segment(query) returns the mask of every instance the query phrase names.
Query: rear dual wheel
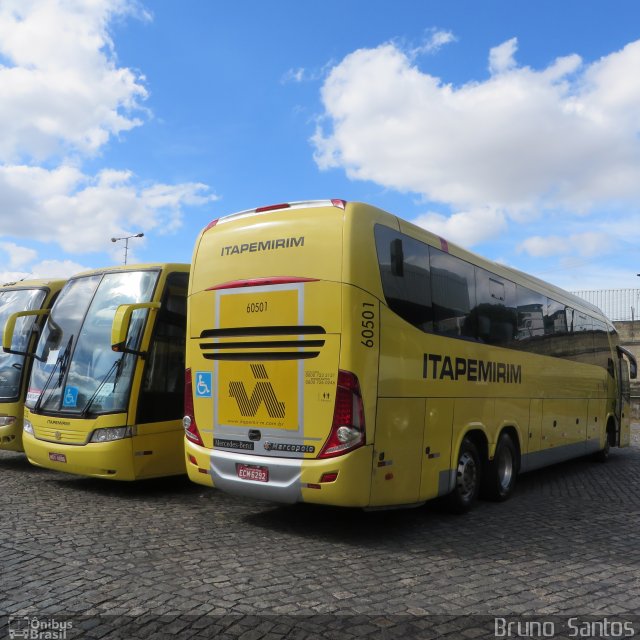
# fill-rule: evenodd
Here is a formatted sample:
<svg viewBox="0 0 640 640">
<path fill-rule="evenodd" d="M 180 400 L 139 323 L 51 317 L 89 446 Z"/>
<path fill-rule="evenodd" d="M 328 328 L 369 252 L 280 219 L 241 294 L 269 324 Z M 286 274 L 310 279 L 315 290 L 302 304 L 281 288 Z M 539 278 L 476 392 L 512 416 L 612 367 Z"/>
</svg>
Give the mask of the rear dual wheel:
<svg viewBox="0 0 640 640">
<path fill-rule="evenodd" d="M 516 447 L 510 435 L 503 433 L 499 438 L 493 460 L 487 462 L 484 471 L 481 489 L 481 497 L 495 501 L 505 501 L 511 496 L 515 488 L 518 469 L 518 455 Z"/>
</svg>

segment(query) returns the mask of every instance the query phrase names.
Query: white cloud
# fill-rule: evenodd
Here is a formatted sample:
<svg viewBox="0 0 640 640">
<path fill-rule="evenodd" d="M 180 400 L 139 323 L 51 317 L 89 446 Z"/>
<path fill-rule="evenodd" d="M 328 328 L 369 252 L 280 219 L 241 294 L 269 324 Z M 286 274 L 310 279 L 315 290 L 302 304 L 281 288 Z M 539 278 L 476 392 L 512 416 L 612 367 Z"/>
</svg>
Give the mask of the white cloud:
<svg viewBox="0 0 640 640">
<path fill-rule="evenodd" d="M 283 76 L 281 80 L 282 84 L 292 82 L 299 83 L 303 81 L 306 77 L 304 68 L 300 67 L 301 68 L 293 68 L 288 70 Z"/>
<path fill-rule="evenodd" d="M 513 38 L 491 49 L 489 55 L 489 69 L 492 74 L 498 74 L 508 71 L 516 66 L 515 57 L 515 53 L 517 50 L 517 38 Z"/>
<path fill-rule="evenodd" d="M 135 116 L 147 94 L 142 78 L 131 70 L 117 66 L 113 45 L 106 27 L 114 17 L 135 11 L 135 4 L 127 0 L 98 0 L 70 2 L 66 0 L 4 0 L 0 5 L 0 54 L 5 62 L 0 67 L 0 85 L 3 89 L 0 104 L 0 160 L 14 162 L 29 158 L 43 159 L 55 154 L 76 151 L 87 154 L 94 153 L 113 136 L 141 124 L 141 120 Z"/>
<path fill-rule="evenodd" d="M 569 254 L 585 257 L 591 257 L 602 256 L 615 247 L 616 243 L 615 237 L 606 232 L 598 231 L 589 231 L 580 233 L 563 236 L 552 235 L 548 236 L 533 236 L 526 239 L 518 245 L 517 250 L 533 257 L 540 257 L 561 256 Z"/>
<path fill-rule="evenodd" d="M 425 42 L 417 49 L 412 52 L 415 54 L 424 53 L 428 53 L 430 54 L 438 52 L 442 47 L 456 41 L 456 36 L 450 31 L 434 29 L 428 30 Z"/>
<path fill-rule="evenodd" d="M 316 162 L 321 169 L 343 168 L 351 179 L 370 180 L 388 188 L 416 193 L 459 210 L 473 210 L 487 206 L 519 220 L 528 219 L 550 209 L 585 213 L 612 202 L 640 204 L 640 75 L 640 40 L 588 66 L 576 54 L 558 59 L 540 71 L 515 64 L 516 39 L 512 39 L 490 51 L 490 66 L 495 74 L 483 81 L 473 81 L 455 87 L 419 69 L 408 55 L 392 43 L 352 52 L 331 70 L 321 90 L 325 114 L 313 138 Z"/>
<path fill-rule="evenodd" d="M 30 240 L 56 244 L 68 253 L 109 252 L 120 260 L 119 248 L 111 243 L 109 238 L 139 232 L 173 233 L 180 225 L 185 207 L 202 205 L 217 198 L 201 183 L 168 184 L 139 182 L 131 171 L 105 168 L 90 176 L 82 168 L 82 158 L 95 155 L 109 139 L 142 124 L 143 102 L 147 97 L 144 76 L 119 64 L 109 30 L 115 19 L 131 15 L 144 19 L 151 18 L 135 0 L 0 0 L 0 163 L 0 235 L 7 239 L 0 246 L 4 254 L 0 267 L 8 273 L 43 271 L 64 275 L 77 271 L 82 266 L 63 258 L 28 266 L 38 259 L 35 250 L 22 247 L 12 241 L 26 243 Z"/>
<path fill-rule="evenodd" d="M 567 239 L 557 236 L 548 236 L 546 237 L 538 236 L 529 237 L 519 245 L 518 250 L 526 253 L 534 257 L 546 257 L 565 254 L 569 246 Z"/>
<path fill-rule="evenodd" d="M 64 279 L 81 272 L 89 270 L 89 268 L 70 260 L 43 260 L 33 265 L 29 271 L 0 271 L 0 283 L 13 282 L 28 279 Z"/>
<path fill-rule="evenodd" d="M 20 267 L 30 262 L 36 258 L 37 254 L 35 250 L 25 247 L 20 246 L 12 242 L 0 242 L 0 251 L 4 252 L 8 257 L 7 261 L 10 268 L 15 269 Z"/>
<path fill-rule="evenodd" d="M 489 208 L 455 213 L 448 217 L 441 214 L 431 212 L 422 215 L 413 220 L 413 223 L 426 229 L 433 233 L 463 246 L 472 246 L 492 237 L 506 229 L 506 220 L 503 213 Z"/>
<path fill-rule="evenodd" d="M 33 265 L 31 271 L 30 278 L 67 278 L 78 273 L 89 270 L 89 268 L 81 264 L 67 259 L 68 260 L 44 260 Z"/>
<path fill-rule="evenodd" d="M 0 167 L 0 202 L 4 203 L 0 215 L 3 234 L 17 238 L 26 238 L 59 244 L 64 250 L 75 254 L 109 250 L 110 237 L 139 231 L 165 233 L 175 230 L 181 223 L 184 207 L 204 204 L 217 198 L 208 192 L 207 186 L 199 183 L 138 185 L 131 173 L 106 169 L 94 176 L 86 175 L 76 168 L 66 165 L 50 170 L 39 167 L 18 166 Z"/>
</svg>

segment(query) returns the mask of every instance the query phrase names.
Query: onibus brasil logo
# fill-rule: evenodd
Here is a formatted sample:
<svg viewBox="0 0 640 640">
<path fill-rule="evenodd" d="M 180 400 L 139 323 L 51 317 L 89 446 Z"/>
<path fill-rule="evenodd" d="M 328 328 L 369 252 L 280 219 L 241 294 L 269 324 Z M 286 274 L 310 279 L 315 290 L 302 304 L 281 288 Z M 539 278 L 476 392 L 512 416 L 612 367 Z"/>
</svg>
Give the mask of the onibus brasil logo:
<svg viewBox="0 0 640 640">
<path fill-rule="evenodd" d="M 276 395 L 267 373 L 265 366 L 260 364 L 251 364 L 250 366 L 254 379 L 257 381 L 250 396 L 248 394 L 243 382 L 239 381 L 231 381 L 229 384 L 229 395 L 235 399 L 238 405 L 240 412 L 243 417 L 254 417 L 263 402 L 270 418 L 285 418 L 285 403 L 279 401 Z"/>
<path fill-rule="evenodd" d="M 16 639 L 33 640 L 68 640 L 67 632 L 73 628 L 73 621 L 62 621 L 52 617 L 22 616 L 10 616 L 8 622 L 9 638 L 12 640 Z"/>
</svg>

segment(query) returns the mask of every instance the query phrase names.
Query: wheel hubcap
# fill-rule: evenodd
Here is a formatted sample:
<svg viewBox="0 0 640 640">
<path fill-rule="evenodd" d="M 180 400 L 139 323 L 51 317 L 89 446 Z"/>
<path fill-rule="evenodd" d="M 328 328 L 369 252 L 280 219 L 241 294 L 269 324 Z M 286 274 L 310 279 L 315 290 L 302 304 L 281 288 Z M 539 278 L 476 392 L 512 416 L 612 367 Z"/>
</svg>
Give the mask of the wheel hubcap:
<svg viewBox="0 0 640 640">
<path fill-rule="evenodd" d="M 477 483 L 477 470 L 474 458 L 469 453 L 463 453 L 460 457 L 458 464 L 457 475 L 457 485 L 461 497 L 465 500 L 471 499 L 474 495 Z"/>
</svg>

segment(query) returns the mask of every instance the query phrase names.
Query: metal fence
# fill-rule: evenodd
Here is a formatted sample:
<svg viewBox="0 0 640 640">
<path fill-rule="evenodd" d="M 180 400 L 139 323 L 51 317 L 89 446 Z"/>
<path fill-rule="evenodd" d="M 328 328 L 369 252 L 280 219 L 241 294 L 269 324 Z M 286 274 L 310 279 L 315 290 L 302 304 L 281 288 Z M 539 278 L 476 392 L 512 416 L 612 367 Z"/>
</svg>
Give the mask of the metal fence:
<svg viewBox="0 0 640 640">
<path fill-rule="evenodd" d="M 574 291 L 573 294 L 584 299 L 600 308 L 611 321 L 632 321 L 638 319 L 640 307 L 640 289 L 611 289 L 607 290 Z"/>
</svg>

